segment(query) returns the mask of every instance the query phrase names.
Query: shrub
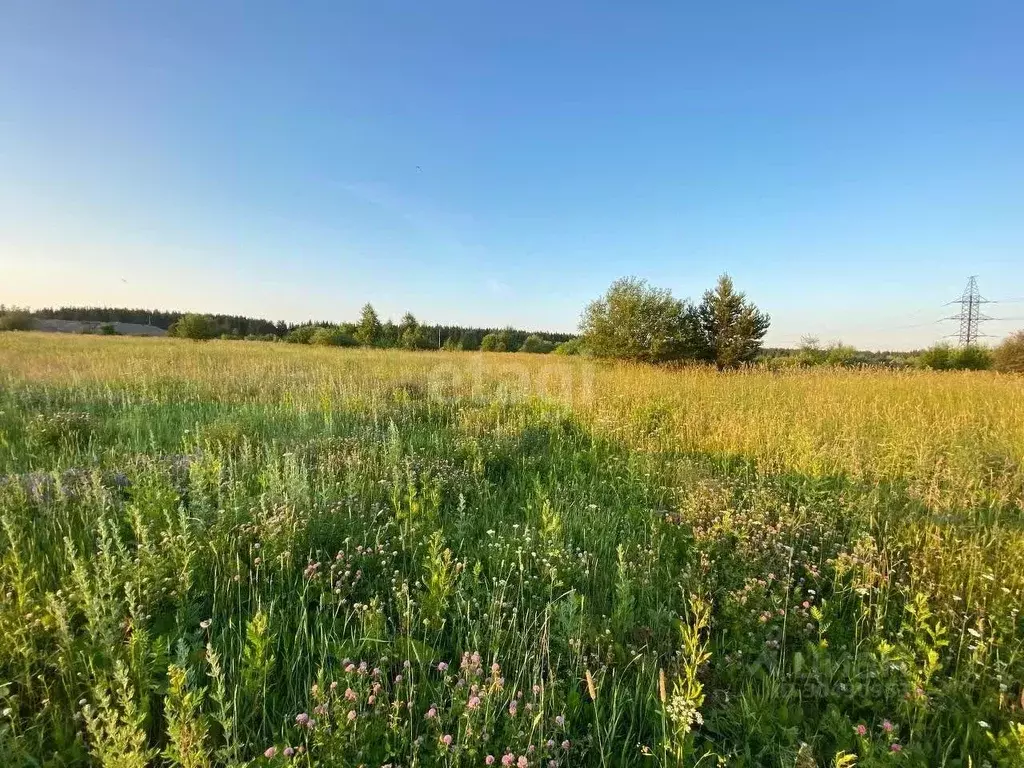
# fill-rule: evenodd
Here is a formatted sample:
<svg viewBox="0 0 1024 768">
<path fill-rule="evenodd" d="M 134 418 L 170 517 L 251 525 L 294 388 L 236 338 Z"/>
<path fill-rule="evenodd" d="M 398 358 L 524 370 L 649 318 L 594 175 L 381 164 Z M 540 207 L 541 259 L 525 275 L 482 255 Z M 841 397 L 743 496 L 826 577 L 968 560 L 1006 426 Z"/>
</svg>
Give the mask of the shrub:
<svg viewBox="0 0 1024 768">
<path fill-rule="evenodd" d="M 951 367 L 958 370 L 987 370 L 991 368 L 993 364 L 993 356 L 991 351 L 987 348 L 973 345 L 969 345 L 956 350 L 952 355 L 951 360 Z"/>
<path fill-rule="evenodd" d="M 549 341 L 536 334 L 530 334 L 524 341 L 519 351 L 527 353 L 546 354 L 551 352 L 554 345 Z"/>
<path fill-rule="evenodd" d="M 953 352 L 951 346 L 947 343 L 939 343 L 923 351 L 917 356 L 916 361 L 918 367 L 927 368 L 934 370 L 948 370 L 952 368 Z"/>
<path fill-rule="evenodd" d="M 993 357 L 994 366 L 998 371 L 1008 373 L 1024 373 L 1024 329 L 1009 336 L 994 350 Z"/>
<path fill-rule="evenodd" d="M 480 348 L 483 351 L 496 352 L 505 352 L 509 351 L 511 344 L 510 334 L 506 331 L 499 331 L 486 334 L 481 341 Z"/>
<path fill-rule="evenodd" d="M 34 323 L 31 314 L 27 311 L 14 308 L 0 313 L 0 331 L 27 331 L 33 329 Z"/>
<path fill-rule="evenodd" d="M 198 340 L 207 340 L 215 337 L 215 330 L 211 318 L 206 315 L 189 313 L 183 316 L 169 328 L 169 335 L 179 338 Z"/>
<path fill-rule="evenodd" d="M 585 354 L 586 350 L 581 339 L 575 338 L 555 345 L 553 349 L 553 354 L 562 355 L 580 355 Z"/>
<path fill-rule="evenodd" d="M 323 327 L 315 330 L 311 335 L 308 343 L 320 346 L 337 346 L 346 347 L 357 346 L 358 343 L 354 337 L 341 328 L 329 328 Z"/>
</svg>

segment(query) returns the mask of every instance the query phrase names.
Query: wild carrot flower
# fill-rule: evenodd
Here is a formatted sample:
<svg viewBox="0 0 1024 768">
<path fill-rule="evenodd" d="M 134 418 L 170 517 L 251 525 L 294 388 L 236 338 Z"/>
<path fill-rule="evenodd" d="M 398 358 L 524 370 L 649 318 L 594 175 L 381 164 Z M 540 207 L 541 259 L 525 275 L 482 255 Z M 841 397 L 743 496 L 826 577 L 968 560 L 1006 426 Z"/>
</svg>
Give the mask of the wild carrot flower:
<svg viewBox="0 0 1024 768">
<path fill-rule="evenodd" d="M 207 619 L 200 621 L 200 628 L 204 630 L 208 629 L 212 623 L 212 619 Z"/>
</svg>

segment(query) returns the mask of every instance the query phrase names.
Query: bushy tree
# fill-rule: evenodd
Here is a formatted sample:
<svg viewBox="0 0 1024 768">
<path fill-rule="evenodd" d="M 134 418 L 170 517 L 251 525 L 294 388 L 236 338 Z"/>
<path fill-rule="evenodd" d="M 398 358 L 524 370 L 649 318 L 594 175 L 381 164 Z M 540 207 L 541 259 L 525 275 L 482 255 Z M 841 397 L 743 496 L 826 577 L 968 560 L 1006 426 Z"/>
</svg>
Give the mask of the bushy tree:
<svg viewBox="0 0 1024 768">
<path fill-rule="evenodd" d="M 214 338 L 216 334 L 216 330 L 209 316 L 201 314 L 190 313 L 184 315 L 176 322 L 172 324 L 168 332 L 172 336 L 199 341 Z"/>
<path fill-rule="evenodd" d="M 468 330 L 464 330 L 460 336 L 459 343 L 459 349 L 466 351 L 475 351 L 481 349 L 481 338 L 476 331 Z"/>
<path fill-rule="evenodd" d="M 799 365 L 811 367 L 824 364 L 827 356 L 826 351 L 822 349 L 818 336 L 806 335 L 801 337 L 800 345 L 796 354 L 796 360 Z"/>
<path fill-rule="evenodd" d="M 1024 329 L 1009 336 L 995 348 L 993 356 L 995 368 L 1000 372 L 1011 373 L 1024 373 Z"/>
<path fill-rule="evenodd" d="M 0 331 L 25 331 L 30 330 L 34 327 L 34 322 L 31 314 L 26 310 L 22 310 L 15 307 L 9 309 L 1 308 L 0 315 Z"/>
<path fill-rule="evenodd" d="M 357 340 L 344 327 L 319 327 L 311 335 L 308 343 L 320 346 L 358 346 Z"/>
<path fill-rule="evenodd" d="M 415 318 L 411 313 L 406 313 L 403 317 L 398 327 L 399 333 L 399 343 L 402 348 L 414 350 L 428 349 L 432 347 L 431 341 L 428 337 L 425 329 L 421 327 Z"/>
<path fill-rule="evenodd" d="M 480 348 L 482 351 L 495 352 L 506 352 L 510 350 L 511 346 L 510 334 L 505 330 L 486 334 L 481 341 Z"/>
<path fill-rule="evenodd" d="M 993 367 L 993 356 L 992 351 L 984 347 L 975 345 L 969 345 L 956 349 L 951 358 L 951 367 L 957 370 L 987 370 Z"/>
<path fill-rule="evenodd" d="M 696 320 L 692 307 L 684 301 L 674 298 L 670 291 L 653 287 L 644 280 L 634 277 L 626 277 L 615 281 L 603 297 L 589 304 L 584 311 L 580 325 L 583 343 L 591 353 L 598 357 L 648 363 L 662 363 L 692 357 L 697 350 L 699 338 Z"/>
<path fill-rule="evenodd" d="M 578 338 L 556 344 L 553 350 L 553 354 L 560 355 L 580 355 L 584 354 L 585 350 L 582 340 Z"/>
<path fill-rule="evenodd" d="M 770 317 L 747 300 L 744 293 L 735 291 L 732 279 L 726 273 L 719 277 L 715 288 L 706 292 L 697 310 L 698 323 L 701 335 L 702 357 L 716 364 L 720 369 L 737 367 L 754 359 L 761 347 L 761 342 L 770 325 Z"/>
<path fill-rule="evenodd" d="M 382 331 L 382 325 L 376 312 L 371 304 L 367 303 L 362 309 L 359 323 L 355 330 L 354 335 L 357 341 L 361 344 L 367 346 L 379 346 L 381 341 Z"/>
<path fill-rule="evenodd" d="M 833 366 L 847 366 L 854 365 L 857 361 L 857 350 L 851 346 L 838 341 L 829 345 L 826 351 L 825 358 L 825 364 Z"/>
<path fill-rule="evenodd" d="M 936 370 L 948 370 L 952 368 L 953 355 L 953 351 L 950 344 L 946 343 L 938 343 L 920 353 L 917 357 L 915 362 L 918 367 Z"/>
<path fill-rule="evenodd" d="M 284 338 L 285 342 L 290 343 L 303 344 L 307 344 L 313 334 L 318 328 L 312 325 L 303 325 L 292 329 Z"/>
<path fill-rule="evenodd" d="M 524 341 L 519 351 L 526 353 L 545 354 L 551 352 L 554 345 L 549 341 L 536 334 L 530 334 Z"/>
</svg>

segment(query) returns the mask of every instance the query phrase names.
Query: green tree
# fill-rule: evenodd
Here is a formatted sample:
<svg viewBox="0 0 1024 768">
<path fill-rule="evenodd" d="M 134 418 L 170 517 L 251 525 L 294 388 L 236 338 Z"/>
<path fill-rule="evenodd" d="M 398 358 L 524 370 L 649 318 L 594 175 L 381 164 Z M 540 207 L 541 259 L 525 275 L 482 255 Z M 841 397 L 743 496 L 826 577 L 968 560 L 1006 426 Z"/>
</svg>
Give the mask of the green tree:
<svg viewBox="0 0 1024 768">
<path fill-rule="evenodd" d="M 355 346 L 359 344 L 352 334 L 342 327 L 322 327 L 316 329 L 311 335 L 308 343 L 313 345 L 326 346 Z"/>
<path fill-rule="evenodd" d="M 953 352 L 951 346 L 947 343 L 938 343 L 920 353 L 916 358 L 916 362 L 919 367 L 935 370 L 948 370 L 953 368 Z"/>
<path fill-rule="evenodd" d="M 481 339 L 477 331 L 466 330 L 462 332 L 459 341 L 459 349 L 466 351 L 475 351 L 480 349 L 481 345 Z"/>
<path fill-rule="evenodd" d="M 799 365 L 811 367 L 824 364 L 826 360 L 827 354 L 821 347 L 820 342 L 818 337 L 811 335 L 806 335 L 801 337 L 800 345 L 796 354 L 796 360 Z"/>
<path fill-rule="evenodd" d="M 431 341 L 428 337 L 425 329 L 421 327 L 413 315 L 407 312 L 403 317 L 398 327 L 399 333 L 399 345 L 403 348 L 411 350 L 418 350 L 431 348 Z"/>
<path fill-rule="evenodd" d="M 760 349 L 762 340 L 770 325 L 770 317 L 747 300 L 744 293 L 735 291 L 732 279 L 726 273 L 719 277 L 716 288 L 705 292 L 703 299 L 697 310 L 698 322 L 702 339 L 703 357 L 717 365 L 720 369 L 737 367 L 754 359 Z"/>
<path fill-rule="evenodd" d="M 549 341 L 536 334 L 530 334 L 524 341 L 519 350 L 521 352 L 528 353 L 545 354 L 551 352 L 554 345 Z"/>
<path fill-rule="evenodd" d="M 480 348 L 483 351 L 496 352 L 506 352 L 510 350 L 511 344 L 510 333 L 506 330 L 486 334 L 481 341 Z"/>
<path fill-rule="evenodd" d="M 169 330 L 169 335 L 179 338 L 190 339 L 199 341 L 213 338 L 216 334 L 216 330 L 212 321 L 208 315 L 189 313 L 181 317 Z"/>
<path fill-rule="evenodd" d="M 992 351 L 984 347 L 976 345 L 967 345 L 954 351 L 951 358 L 951 367 L 958 370 L 987 370 L 993 367 L 993 355 Z"/>
<path fill-rule="evenodd" d="M 653 287 L 644 280 L 634 277 L 626 277 L 615 281 L 603 297 L 589 304 L 584 311 L 580 325 L 583 343 L 591 353 L 598 357 L 650 363 L 661 363 L 694 357 L 699 339 L 695 316 L 692 307 L 684 301 L 674 298 L 670 291 Z"/>
<path fill-rule="evenodd" d="M 833 366 L 851 366 L 857 362 L 857 350 L 853 347 L 837 341 L 829 345 L 825 357 L 825 364 Z"/>
<path fill-rule="evenodd" d="M 581 339 L 576 338 L 554 345 L 553 354 L 560 355 L 581 355 L 585 353 L 585 349 Z"/>
<path fill-rule="evenodd" d="M 995 348 L 993 356 L 995 368 L 1000 372 L 1011 373 L 1024 373 L 1024 330 L 1016 332 L 1008 337 Z"/>
<path fill-rule="evenodd" d="M 371 304 L 368 303 L 362 308 L 360 320 L 354 334 L 357 341 L 364 346 L 376 346 L 380 345 L 382 334 L 382 325 L 376 312 Z"/>
<path fill-rule="evenodd" d="M 27 310 L 23 310 L 13 307 L 8 309 L 0 307 L 4 311 L 0 311 L 0 331 L 24 331 L 31 330 L 34 324 L 32 316 Z"/>
</svg>

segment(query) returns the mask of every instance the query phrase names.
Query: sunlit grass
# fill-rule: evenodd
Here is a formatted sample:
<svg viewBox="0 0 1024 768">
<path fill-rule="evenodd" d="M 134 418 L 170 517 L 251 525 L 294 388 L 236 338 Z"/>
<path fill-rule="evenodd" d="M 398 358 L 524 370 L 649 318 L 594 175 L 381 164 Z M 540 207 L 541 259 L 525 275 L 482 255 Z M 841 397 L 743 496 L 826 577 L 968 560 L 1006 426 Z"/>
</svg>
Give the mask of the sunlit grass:
<svg viewBox="0 0 1024 768">
<path fill-rule="evenodd" d="M 6 334 L 0 335 L 0 719 L 0 765 L 67 764 L 130 765 L 485 765 L 488 757 L 530 766 L 655 764 L 824 765 L 855 755 L 862 765 L 1014 765 L 1023 754 L 1024 603 L 1024 379 L 991 374 L 831 370 L 732 373 L 616 366 L 545 355 L 338 350 L 279 344 Z"/>
</svg>

